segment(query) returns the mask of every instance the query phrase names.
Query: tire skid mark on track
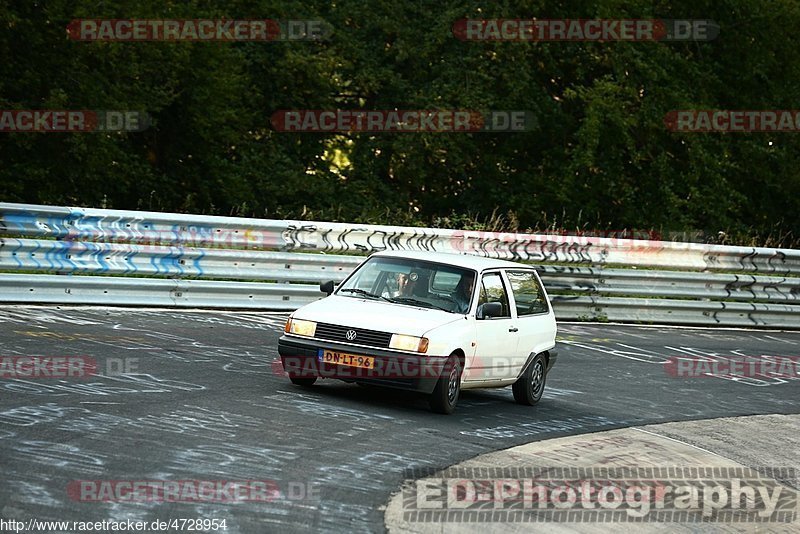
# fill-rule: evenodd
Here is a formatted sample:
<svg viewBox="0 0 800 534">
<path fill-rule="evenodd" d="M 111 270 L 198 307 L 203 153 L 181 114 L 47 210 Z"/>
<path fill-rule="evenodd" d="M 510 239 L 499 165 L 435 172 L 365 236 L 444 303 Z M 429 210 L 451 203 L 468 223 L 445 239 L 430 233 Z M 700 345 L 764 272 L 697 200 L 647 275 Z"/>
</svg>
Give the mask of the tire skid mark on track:
<svg viewBox="0 0 800 534">
<path fill-rule="evenodd" d="M 320 401 L 315 395 L 280 391 L 275 394 L 263 397 L 268 400 L 273 400 L 277 404 L 263 403 L 254 403 L 254 406 L 258 406 L 275 409 L 276 408 L 286 411 L 300 410 L 303 414 L 328 418 L 342 418 L 354 423 L 362 424 L 368 421 L 381 421 L 404 425 L 413 423 L 408 419 L 398 419 L 389 415 L 367 413 L 359 409 L 354 409 L 330 405 Z"/>
<path fill-rule="evenodd" d="M 490 441 L 533 436 L 544 434 L 570 432 L 583 433 L 605 427 L 618 427 L 625 426 L 629 421 L 622 419 L 611 419 L 600 416 L 587 416 L 574 418 L 545 420 L 537 420 L 532 422 L 495 426 L 497 427 L 478 428 L 467 431 L 461 431 L 460 434 L 467 436 L 475 437 Z"/>
<path fill-rule="evenodd" d="M 56 381 L 48 380 L 35 381 L 15 378 L 11 379 L 0 379 L 0 388 L 18 394 L 25 394 L 63 396 L 71 394 L 76 394 L 90 396 L 113 396 L 119 394 L 161 393 L 172 393 L 176 391 L 200 391 L 205 390 L 207 386 L 168 379 L 161 379 L 149 374 L 124 374 L 126 375 L 108 376 L 101 377 L 103 381 L 83 382 L 60 380 Z M 125 387 L 117 384 L 122 384 L 135 387 Z"/>
<path fill-rule="evenodd" d="M 95 454 L 89 454 L 79 447 L 67 444 L 43 440 L 23 440 L 16 444 L 14 454 L 17 459 L 23 459 L 42 466 L 46 469 L 66 469 L 79 474 L 95 475 L 103 472 L 104 468 L 108 461 L 105 455 Z"/>
</svg>

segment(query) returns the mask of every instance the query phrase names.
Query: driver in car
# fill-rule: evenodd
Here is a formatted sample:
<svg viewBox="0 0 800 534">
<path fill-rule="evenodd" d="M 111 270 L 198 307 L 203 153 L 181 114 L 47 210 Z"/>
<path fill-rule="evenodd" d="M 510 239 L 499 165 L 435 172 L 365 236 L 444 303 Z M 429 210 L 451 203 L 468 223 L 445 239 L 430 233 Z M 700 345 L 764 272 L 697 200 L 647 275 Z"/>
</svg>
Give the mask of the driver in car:
<svg viewBox="0 0 800 534">
<path fill-rule="evenodd" d="M 398 275 L 398 291 L 392 296 L 397 297 L 412 297 L 415 286 L 418 279 L 418 275 L 415 271 L 407 274 L 402 273 Z"/>
</svg>

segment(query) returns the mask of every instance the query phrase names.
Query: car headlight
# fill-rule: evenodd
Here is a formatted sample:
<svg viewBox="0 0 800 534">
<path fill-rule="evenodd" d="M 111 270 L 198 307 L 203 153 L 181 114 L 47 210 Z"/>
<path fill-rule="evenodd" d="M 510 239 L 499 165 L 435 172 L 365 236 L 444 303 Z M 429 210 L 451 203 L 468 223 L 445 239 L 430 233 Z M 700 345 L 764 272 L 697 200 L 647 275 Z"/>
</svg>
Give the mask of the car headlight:
<svg viewBox="0 0 800 534">
<path fill-rule="evenodd" d="M 317 323 L 312 321 L 293 319 L 291 316 L 287 321 L 284 329 L 285 333 L 290 333 L 303 336 L 314 337 Z"/>
<path fill-rule="evenodd" d="M 428 338 L 397 334 L 393 334 L 390 341 L 389 347 L 393 349 L 401 350 L 424 353 L 427 351 L 429 342 Z"/>
</svg>

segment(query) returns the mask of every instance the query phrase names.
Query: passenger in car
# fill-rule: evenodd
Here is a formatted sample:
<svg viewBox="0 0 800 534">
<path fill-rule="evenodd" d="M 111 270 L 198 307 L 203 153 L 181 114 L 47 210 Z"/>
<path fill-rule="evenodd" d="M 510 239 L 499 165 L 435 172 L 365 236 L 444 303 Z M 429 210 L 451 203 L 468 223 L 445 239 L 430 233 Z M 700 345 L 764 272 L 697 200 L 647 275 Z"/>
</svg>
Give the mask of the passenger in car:
<svg viewBox="0 0 800 534">
<path fill-rule="evenodd" d="M 474 275 L 470 274 L 465 274 L 460 280 L 454 291 L 453 298 L 458 303 L 458 307 L 455 311 L 459 313 L 467 313 L 469 310 L 469 306 L 471 301 L 474 284 Z"/>
</svg>

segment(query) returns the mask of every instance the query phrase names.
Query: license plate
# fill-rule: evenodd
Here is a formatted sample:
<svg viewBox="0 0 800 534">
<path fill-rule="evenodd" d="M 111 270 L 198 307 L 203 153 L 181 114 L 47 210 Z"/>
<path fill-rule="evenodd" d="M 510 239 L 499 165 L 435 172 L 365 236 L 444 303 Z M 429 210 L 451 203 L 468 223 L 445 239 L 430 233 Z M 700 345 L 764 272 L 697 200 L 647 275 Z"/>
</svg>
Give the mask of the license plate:
<svg viewBox="0 0 800 534">
<path fill-rule="evenodd" d="M 368 369 L 374 369 L 374 357 L 353 354 L 327 350 L 323 349 L 319 349 L 318 356 L 318 360 L 324 363 L 347 366 Z"/>
</svg>

